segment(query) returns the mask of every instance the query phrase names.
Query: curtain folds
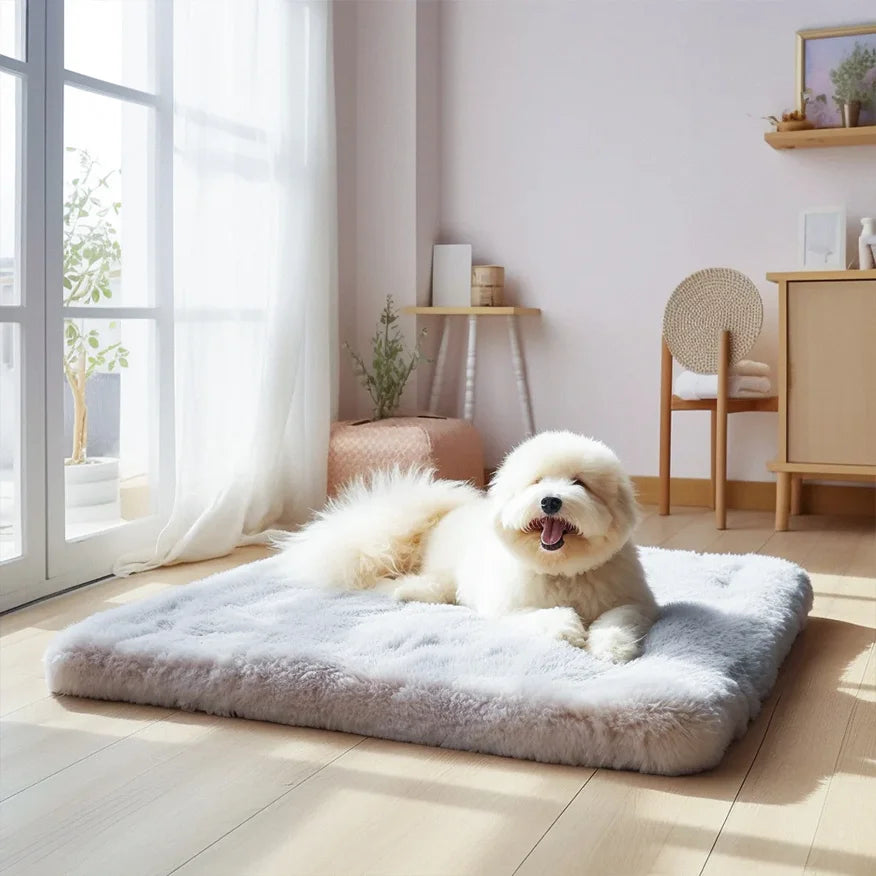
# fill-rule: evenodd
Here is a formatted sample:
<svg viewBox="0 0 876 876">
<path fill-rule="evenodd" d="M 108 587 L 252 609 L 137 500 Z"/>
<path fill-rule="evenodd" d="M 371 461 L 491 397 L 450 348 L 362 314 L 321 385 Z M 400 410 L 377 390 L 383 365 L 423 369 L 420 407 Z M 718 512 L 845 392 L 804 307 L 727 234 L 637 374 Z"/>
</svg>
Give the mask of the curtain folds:
<svg viewBox="0 0 876 876">
<path fill-rule="evenodd" d="M 336 324 L 337 296 L 335 135 L 330 3 L 312 0 L 174 0 L 174 290 L 175 498 L 169 521 L 150 550 L 118 560 L 116 574 L 127 574 L 174 562 L 195 561 L 226 554 L 238 545 L 267 539 L 271 529 L 300 522 L 324 499 L 329 428 L 336 402 Z"/>
</svg>

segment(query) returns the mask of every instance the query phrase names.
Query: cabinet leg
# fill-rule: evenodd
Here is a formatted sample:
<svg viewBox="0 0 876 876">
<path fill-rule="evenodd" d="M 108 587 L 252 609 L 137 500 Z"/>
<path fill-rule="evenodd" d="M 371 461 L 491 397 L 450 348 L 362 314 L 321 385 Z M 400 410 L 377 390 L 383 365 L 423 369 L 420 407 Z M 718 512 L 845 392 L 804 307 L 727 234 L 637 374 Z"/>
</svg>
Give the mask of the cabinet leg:
<svg viewBox="0 0 876 876">
<path fill-rule="evenodd" d="M 791 476 L 789 472 L 777 472 L 776 497 L 775 531 L 788 531 Z"/>
<path fill-rule="evenodd" d="M 797 516 L 801 514 L 802 496 L 802 491 L 803 479 L 801 475 L 791 475 L 790 492 L 790 512 L 791 516 Z"/>
</svg>

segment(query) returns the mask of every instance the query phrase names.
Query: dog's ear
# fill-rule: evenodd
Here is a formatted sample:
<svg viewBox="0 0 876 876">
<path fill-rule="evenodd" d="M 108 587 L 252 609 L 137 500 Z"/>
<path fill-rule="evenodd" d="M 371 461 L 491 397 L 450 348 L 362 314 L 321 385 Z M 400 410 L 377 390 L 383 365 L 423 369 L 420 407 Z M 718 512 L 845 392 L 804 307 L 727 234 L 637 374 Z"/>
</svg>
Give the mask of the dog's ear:
<svg viewBox="0 0 876 876">
<path fill-rule="evenodd" d="M 507 473 L 503 476 L 503 470 L 501 466 L 491 474 L 487 489 L 487 493 L 489 498 L 499 505 L 508 500 L 512 492 Z"/>
<path fill-rule="evenodd" d="M 619 471 L 617 475 L 616 488 L 616 494 L 613 513 L 615 517 L 617 527 L 631 533 L 640 520 L 640 508 L 636 498 L 635 489 L 631 480 L 623 471 Z"/>
</svg>

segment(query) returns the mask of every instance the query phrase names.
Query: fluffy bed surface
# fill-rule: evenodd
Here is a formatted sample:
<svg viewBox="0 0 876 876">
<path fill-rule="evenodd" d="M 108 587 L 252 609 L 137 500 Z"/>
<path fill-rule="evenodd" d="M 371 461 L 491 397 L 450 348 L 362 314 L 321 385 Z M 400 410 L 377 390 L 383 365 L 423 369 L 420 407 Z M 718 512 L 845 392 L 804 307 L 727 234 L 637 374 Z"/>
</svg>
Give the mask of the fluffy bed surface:
<svg viewBox="0 0 876 876">
<path fill-rule="evenodd" d="M 812 592 L 806 572 L 789 562 L 756 555 L 736 556 L 640 549 L 649 581 L 661 605 L 661 617 L 648 635 L 643 656 L 627 665 L 609 665 L 566 643 L 520 636 L 459 606 L 396 603 L 386 595 L 371 592 L 337 593 L 302 587 L 281 578 L 275 557 L 246 565 L 145 600 L 97 614 L 61 632 L 44 657 L 48 683 L 53 693 L 158 705 L 544 761 L 675 774 L 704 770 L 718 763 L 730 742 L 743 734 L 775 682 L 776 674 L 811 608 Z"/>
</svg>

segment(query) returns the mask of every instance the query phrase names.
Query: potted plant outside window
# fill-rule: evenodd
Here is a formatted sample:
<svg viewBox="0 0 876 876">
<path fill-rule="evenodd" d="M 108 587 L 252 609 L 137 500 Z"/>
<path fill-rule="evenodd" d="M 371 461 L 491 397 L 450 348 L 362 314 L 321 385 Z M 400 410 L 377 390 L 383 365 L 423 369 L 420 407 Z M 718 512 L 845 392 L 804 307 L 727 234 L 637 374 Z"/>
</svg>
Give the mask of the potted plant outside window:
<svg viewBox="0 0 876 876">
<path fill-rule="evenodd" d="M 97 373 L 113 373 L 128 366 L 129 351 L 118 341 L 107 340 L 98 328 L 88 328 L 83 318 L 69 318 L 64 321 L 63 371 L 74 402 L 71 456 L 65 460 L 65 491 L 68 522 L 82 522 L 119 516 L 119 461 L 115 457 L 88 457 L 88 405 L 86 391 L 89 382 Z M 111 280 L 118 276 L 121 262 L 121 247 L 113 220 L 120 212 L 121 202 L 110 200 L 110 180 L 119 170 L 103 172 L 95 159 L 85 150 L 67 146 L 67 151 L 78 154 L 78 172 L 69 185 L 63 209 L 63 302 L 65 306 L 84 306 L 113 298 Z M 109 322 L 108 331 L 116 330 L 116 322 Z"/>
</svg>

